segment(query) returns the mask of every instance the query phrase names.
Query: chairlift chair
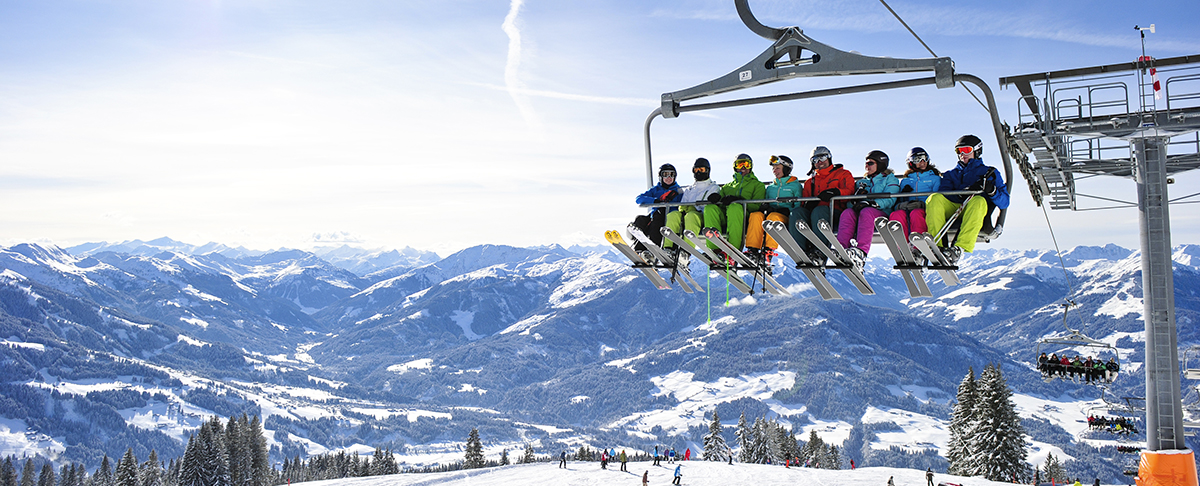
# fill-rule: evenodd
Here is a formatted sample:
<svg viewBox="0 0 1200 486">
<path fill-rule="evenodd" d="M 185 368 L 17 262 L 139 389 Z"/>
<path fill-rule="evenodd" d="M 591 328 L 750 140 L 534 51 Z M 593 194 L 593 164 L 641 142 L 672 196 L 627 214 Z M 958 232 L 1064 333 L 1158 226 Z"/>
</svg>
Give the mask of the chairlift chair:
<svg viewBox="0 0 1200 486">
<path fill-rule="evenodd" d="M 651 147 L 651 125 L 655 118 L 673 119 L 687 112 L 931 85 L 940 89 L 953 87 L 958 83 L 973 83 L 983 92 L 1003 166 L 1004 181 L 1013 181 L 1007 127 L 1000 120 L 992 91 L 984 81 L 973 75 L 955 72 L 953 61 L 947 57 L 912 59 L 867 56 L 837 49 L 817 41 L 797 27 L 774 28 L 765 26 L 754 17 L 746 0 L 733 0 L 739 17 L 752 32 L 773 42 L 763 53 L 741 67 L 713 80 L 686 89 L 661 94 L 661 107 L 651 112 L 644 124 L 647 187 L 654 185 L 654 166 Z M 933 72 L 933 76 L 768 96 L 704 103 L 682 104 L 696 99 L 795 78 L 877 74 L 904 74 Z M 897 269 L 901 271 L 913 297 L 932 295 L 922 280 L 921 269 L 926 268 L 939 270 L 947 286 L 959 283 L 953 272 L 957 267 L 948 263 L 934 250 L 940 262 L 924 268 L 907 260 L 917 260 L 909 253 L 902 263 L 897 256 Z M 826 300 L 842 298 L 825 280 L 823 264 L 810 262 L 806 256 L 788 254 Z M 989 242 L 1000 237 L 1008 209 L 999 209 L 994 219 L 991 206 L 978 238 L 979 242 Z M 850 267 L 848 258 L 831 258 L 830 268 L 841 269 L 861 293 L 868 295 L 875 293 L 860 273 Z M 685 204 L 655 203 L 646 207 L 680 206 Z M 902 251 L 909 251 L 908 235 L 903 235 Z M 843 196 L 837 199 L 863 199 L 863 196 Z M 725 277 L 736 277 L 736 266 Z M 833 253 L 843 257 L 845 252 L 833 248 Z M 781 251 L 789 247 L 781 243 Z"/>
<path fill-rule="evenodd" d="M 1200 380 L 1200 345 L 1196 345 L 1187 349 L 1184 354 L 1183 363 L 1183 378 L 1190 380 Z"/>
<path fill-rule="evenodd" d="M 1064 335 L 1046 337 L 1038 341 L 1035 349 L 1034 361 L 1039 364 L 1040 357 L 1044 354 L 1058 354 L 1069 350 L 1077 356 L 1084 355 L 1106 362 L 1105 358 L 1111 358 L 1116 360 L 1119 367 L 1123 369 L 1118 348 L 1113 345 L 1093 339 L 1067 325 L 1067 317 L 1070 307 L 1077 305 L 1074 301 L 1069 300 L 1059 306 L 1063 306 L 1063 325 L 1068 332 Z M 1098 381 L 1094 380 L 1089 383 L 1105 388 L 1109 382 L 1103 379 Z M 1051 372 L 1045 379 L 1048 383 L 1056 377 L 1055 373 Z M 1068 371 L 1064 370 L 1056 375 L 1060 378 L 1065 379 Z M 1080 351 L 1080 348 L 1092 351 Z M 1039 368 L 1039 372 L 1045 372 Z"/>
</svg>

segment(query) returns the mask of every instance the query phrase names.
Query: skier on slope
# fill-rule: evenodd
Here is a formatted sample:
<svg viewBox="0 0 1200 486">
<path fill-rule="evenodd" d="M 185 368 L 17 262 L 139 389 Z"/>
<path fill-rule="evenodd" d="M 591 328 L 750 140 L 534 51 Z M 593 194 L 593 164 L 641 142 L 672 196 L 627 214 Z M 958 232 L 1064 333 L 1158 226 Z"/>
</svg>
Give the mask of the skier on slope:
<svg viewBox="0 0 1200 486">
<path fill-rule="evenodd" d="M 735 173 L 731 182 L 722 185 L 720 192 L 709 196 L 708 200 L 711 204 L 705 206 L 704 211 L 705 230 L 712 229 L 720 232 L 729 242 L 734 249 L 742 249 L 746 218 L 746 211 L 757 211 L 760 203 L 741 203 L 737 201 L 763 199 L 765 194 L 765 186 L 752 174 L 753 164 L 750 156 L 743 153 L 736 156 L 733 166 Z M 709 247 L 716 250 L 716 245 L 709 242 Z"/>
<path fill-rule="evenodd" d="M 786 224 L 793 208 L 800 204 L 793 202 L 763 203 L 758 211 L 749 213 L 746 236 L 746 253 L 750 260 L 762 266 L 769 265 L 779 244 L 765 232 L 761 224 L 766 220 L 778 221 Z M 765 189 L 765 199 L 774 199 L 801 196 L 802 185 L 799 179 L 791 175 L 793 168 L 793 161 L 785 155 L 772 155 L 770 159 L 774 179 Z"/>
<path fill-rule="evenodd" d="M 906 159 L 908 170 L 900 181 L 900 193 L 913 192 L 935 192 L 940 188 L 941 173 L 932 163 L 928 153 L 922 147 L 915 147 L 910 150 Z M 924 233 L 928 229 L 926 223 L 925 197 L 912 197 L 899 199 L 888 219 L 901 222 L 903 234 L 907 236 L 911 232 Z"/>
<path fill-rule="evenodd" d="M 697 158 L 693 166 L 692 171 L 695 183 L 682 189 L 681 203 L 705 202 L 711 194 L 720 192 L 721 186 L 711 181 L 711 167 L 709 161 L 704 158 Z M 704 222 L 704 204 L 698 204 L 694 206 L 680 206 L 679 211 L 672 211 L 666 215 L 666 226 L 677 234 L 682 234 L 682 230 L 686 229 L 700 235 Z M 667 240 L 663 244 L 664 248 L 673 247 L 673 242 Z M 687 253 L 680 253 L 681 256 Z"/>
<path fill-rule="evenodd" d="M 802 197 L 819 197 L 821 201 L 810 201 L 798 205 L 791 211 L 788 228 L 794 240 L 802 244 L 812 260 L 822 264 L 825 260 L 824 254 L 816 250 L 812 243 L 802 236 L 795 226 L 795 221 L 802 221 L 811 226 L 823 243 L 828 244 L 823 234 L 816 230 L 818 220 L 827 220 L 832 228 L 836 228 L 834 221 L 838 214 L 844 207 L 844 203 L 831 204 L 832 197 L 851 194 L 854 187 L 854 179 L 850 172 L 843 168 L 841 164 L 834 164 L 829 149 L 823 146 L 817 146 L 810 157 L 811 167 L 809 173 L 810 179 L 803 183 Z"/>
<path fill-rule="evenodd" d="M 981 192 L 982 197 L 972 197 L 959 217 L 961 221 L 955 241 L 943 248 L 942 252 L 952 264 L 956 264 L 964 252 L 972 252 L 990 205 L 1004 210 L 1009 205 L 1009 192 L 1001 175 L 982 161 L 983 142 L 975 135 L 965 135 L 956 140 L 955 149 L 959 166 L 944 173 L 938 191 L 976 190 Z M 933 193 L 926 201 L 926 220 L 930 234 L 935 235 L 940 232 L 948 217 L 964 204 L 965 196 L 945 196 Z"/>
<path fill-rule="evenodd" d="M 851 260 L 857 266 L 862 267 L 869 252 L 875 230 L 874 220 L 889 213 L 896 200 L 891 198 L 857 200 L 840 214 L 836 237 L 840 244 L 847 249 Z M 866 155 L 864 177 L 856 182 L 856 194 L 864 195 L 871 194 L 894 194 L 900 192 L 899 181 L 889 167 L 889 156 L 880 150 L 873 150 Z"/>
<path fill-rule="evenodd" d="M 681 195 L 682 189 L 676 182 L 676 170 L 672 164 L 664 164 L 658 169 L 659 183 L 638 196 L 635 200 L 637 204 L 644 204 L 670 202 L 677 202 Z M 655 243 L 661 245 L 662 239 L 661 228 L 665 225 L 667 213 L 675 208 L 655 207 L 646 215 L 636 217 L 633 224 Z M 634 250 L 641 252 L 644 259 L 651 261 L 652 256 L 640 242 L 635 242 Z"/>
<path fill-rule="evenodd" d="M 681 471 L 681 465 L 677 465 L 677 466 L 674 473 L 674 478 L 672 484 L 676 485 L 680 485 L 681 477 L 682 476 Z"/>
</svg>

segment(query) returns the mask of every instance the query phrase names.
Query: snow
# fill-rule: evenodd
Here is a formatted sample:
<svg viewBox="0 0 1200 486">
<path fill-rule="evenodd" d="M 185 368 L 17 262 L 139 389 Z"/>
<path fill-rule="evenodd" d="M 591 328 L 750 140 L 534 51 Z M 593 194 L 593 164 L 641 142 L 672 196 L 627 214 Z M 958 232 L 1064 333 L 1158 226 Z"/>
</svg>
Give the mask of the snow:
<svg viewBox="0 0 1200 486">
<path fill-rule="evenodd" d="M 298 345 L 294 357 L 297 361 L 310 364 L 315 364 L 315 362 L 308 353 L 311 349 L 323 343 L 310 343 L 306 344 Z"/>
<path fill-rule="evenodd" d="M 939 297 L 939 300 L 950 300 L 957 299 L 964 295 L 973 294 L 985 293 L 997 290 L 1003 290 L 1007 289 L 1008 284 L 1012 282 L 1012 277 L 998 278 L 997 281 L 986 285 L 980 285 L 977 283 L 973 283 Z"/>
<path fill-rule="evenodd" d="M 646 352 L 633 357 L 606 362 L 604 366 L 616 367 L 628 371 L 633 374 L 637 373 L 636 369 L 629 365 L 631 363 L 640 360 L 647 356 L 650 352 Z"/>
<path fill-rule="evenodd" d="M 552 314 L 536 314 L 511 325 L 499 333 L 502 334 L 507 334 L 516 332 L 522 335 L 528 335 L 531 329 L 539 325 L 548 318 L 552 316 Z"/>
<path fill-rule="evenodd" d="M 469 340 L 474 341 L 486 336 L 481 335 L 474 332 L 471 327 L 474 317 L 475 312 L 469 311 L 455 310 L 450 317 L 463 331 L 465 337 Z"/>
<path fill-rule="evenodd" d="M 23 420 L 0 417 L 0 457 L 17 456 L 32 456 L 39 453 L 53 457 L 66 450 L 60 441 L 43 434 L 30 430 Z"/>
<path fill-rule="evenodd" d="M 44 352 L 46 347 L 40 343 L 30 343 L 20 340 L 20 338 L 14 336 L 4 340 L 0 340 L 0 345 L 6 345 L 15 348 L 21 348 L 32 349 Z"/>
<path fill-rule="evenodd" d="M 882 409 L 871 406 L 867 408 L 862 418 L 862 423 L 896 423 L 901 429 L 897 431 L 875 431 L 876 440 L 871 443 L 870 448 L 878 450 L 885 450 L 894 446 L 910 452 L 919 452 L 926 449 L 937 449 L 940 454 L 949 441 L 949 432 L 944 422 L 936 418 L 913 412 L 894 408 Z"/>
<path fill-rule="evenodd" d="M 196 347 L 202 347 L 207 346 L 210 344 L 181 334 L 177 335 L 177 336 L 177 342 L 183 342 Z"/>
<path fill-rule="evenodd" d="M 646 432 L 659 425 L 669 433 L 679 434 L 686 432 L 690 426 L 707 425 L 704 415 L 720 404 L 746 397 L 761 400 L 780 416 L 788 416 L 803 413 L 803 409 L 792 409 L 771 398 L 776 391 L 790 389 L 795 383 L 795 373 L 791 371 L 781 371 L 736 377 L 724 377 L 712 382 L 693 381 L 694 373 L 674 371 L 666 375 L 653 377 L 649 380 L 658 388 L 653 392 L 654 396 L 670 396 L 679 402 L 672 407 L 636 413 L 620 418 L 604 427 L 608 429 L 620 428 L 631 432 L 635 430 Z"/>
<path fill-rule="evenodd" d="M 180 317 L 181 321 L 206 329 L 209 325 L 209 323 L 201 319 L 192 317 L 193 318 L 185 317 Z"/>
<path fill-rule="evenodd" d="M 215 302 L 224 303 L 223 300 L 215 296 L 200 291 L 189 284 L 181 290 L 185 293 L 196 297 L 206 301 L 210 301 Z"/>
<path fill-rule="evenodd" d="M 791 486 L 795 485 L 834 486 L 884 486 L 891 477 L 897 486 L 925 486 L 925 470 L 876 467 L 863 467 L 851 470 L 832 470 L 735 463 L 731 466 L 723 462 L 682 461 L 674 465 L 651 466 L 649 462 L 629 462 L 628 472 L 621 472 L 617 466 L 602 470 L 597 462 L 568 461 L 567 469 L 557 468 L 557 462 L 524 464 L 440 473 L 409 474 L 339 479 L 298 484 L 309 486 L 478 486 L 504 485 L 543 486 L 582 485 L 640 485 L 642 473 L 648 473 L 649 484 L 657 486 L 671 484 L 676 465 L 680 467 L 682 484 L 689 486 L 718 486 L 741 485 L 751 482 L 756 486 Z M 995 482 L 980 478 L 963 478 L 934 472 L 934 484 L 945 482 L 965 486 L 999 486 L 1011 483 Z M 496 459 L 499 454 L 490 454 L 487 459 Z M 510 458 L 517 456 L 510 451 Z"/>
<path fill-rule="evenodd" d="M 433 360 L 429 358 L 425 358 L 421 359 L 415 360 L 402 364 L 392 365 L 386 368 L 387 371 L 402 374 L 411 370 L 422 369 L 427 370 L 432 369 L 433 364 Z"/>
<path fill-rule="evenodd" d="M 910 396 L 923 403 L 949 404 L 951 397 L 947 393 L 940 389 L 915 385 L 889 385 L 887 388 L 892 395 L 897 397 Z M 933 398 L 929 395 L 942 395 L 942 399 Z"/>
</svg>

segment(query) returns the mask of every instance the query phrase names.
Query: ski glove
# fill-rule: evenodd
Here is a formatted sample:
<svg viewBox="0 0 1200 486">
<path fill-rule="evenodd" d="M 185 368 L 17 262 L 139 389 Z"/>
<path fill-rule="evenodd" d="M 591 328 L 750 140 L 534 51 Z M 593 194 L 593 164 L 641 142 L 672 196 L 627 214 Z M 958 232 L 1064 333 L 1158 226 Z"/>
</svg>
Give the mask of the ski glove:
<svg viewBox="0 0 1200 486">
<path fill-rule="evenodd" d="M 854 204 L 853 209 L 859 211 L 865 208 L 870 207 L 878 208 L 878 204 L 873 200 L 862 200 L 864 201 L 859 201 Z"/>
<path fill-rule="evenodd" d="M 720 202 L 721 204 L 726 205 L 739 201 L 743 200 L 744 198 L 734 195 L 727 195 L 722 198 Z"/>
<path fill-rule="evenodd" d="M 909 193 L 914 192 L 914 188 L 911 186 L 906 185 L 899 191 L 902 193 Z"/>
<path fill-rule="evenodd" d="M 816 196 L 825 202 L 829 202 L 832 198 L 840 195 L 840 191 L 835 188 L 831 188 L 820 192 Z"/>
<path fill-rule="evenodd" d="M 721 197 L 719 193 L 714 193 L 710 195 L 706 198 L 709 203 L 715 204 L 719 203 L 721 199 Z"/>
<path fill-rule="evenodd" d="M 990 197 L 995 195 L 997 191 L 994 181 L 986 176 L 981 178 L 969 188 L 970 190 L 981 191 L 984 196 Z"/>
<path fill-rule="evenodd" d="M 819 201 L 809 201 L 802 203 L 804 208 L 805 208 L 811 211 L 812 210 L 819 206 Z"/>
<path fill-rule="evenodd" d="M 669 190 L 658 197 L 658 202 L 667 202 L 673 200 L 676 194 L 675 190 Z"/>
</svg>

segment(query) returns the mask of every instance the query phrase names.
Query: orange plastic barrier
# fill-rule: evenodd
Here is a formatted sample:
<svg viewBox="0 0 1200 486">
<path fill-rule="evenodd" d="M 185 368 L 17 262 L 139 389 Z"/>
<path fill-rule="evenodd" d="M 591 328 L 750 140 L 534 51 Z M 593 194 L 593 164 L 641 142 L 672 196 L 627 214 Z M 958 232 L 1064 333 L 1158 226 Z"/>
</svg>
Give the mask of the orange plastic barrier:
<svg viewBox="0 0 1200 486">
<path fill-rule="evenodd" d="M 1193 452 L 1189 450 L 1164 450 L 1160 451 L 1142 451 L 1136 483 L 1137 486 L 1198 486 L 1197 469 Z"/>
</svg>

